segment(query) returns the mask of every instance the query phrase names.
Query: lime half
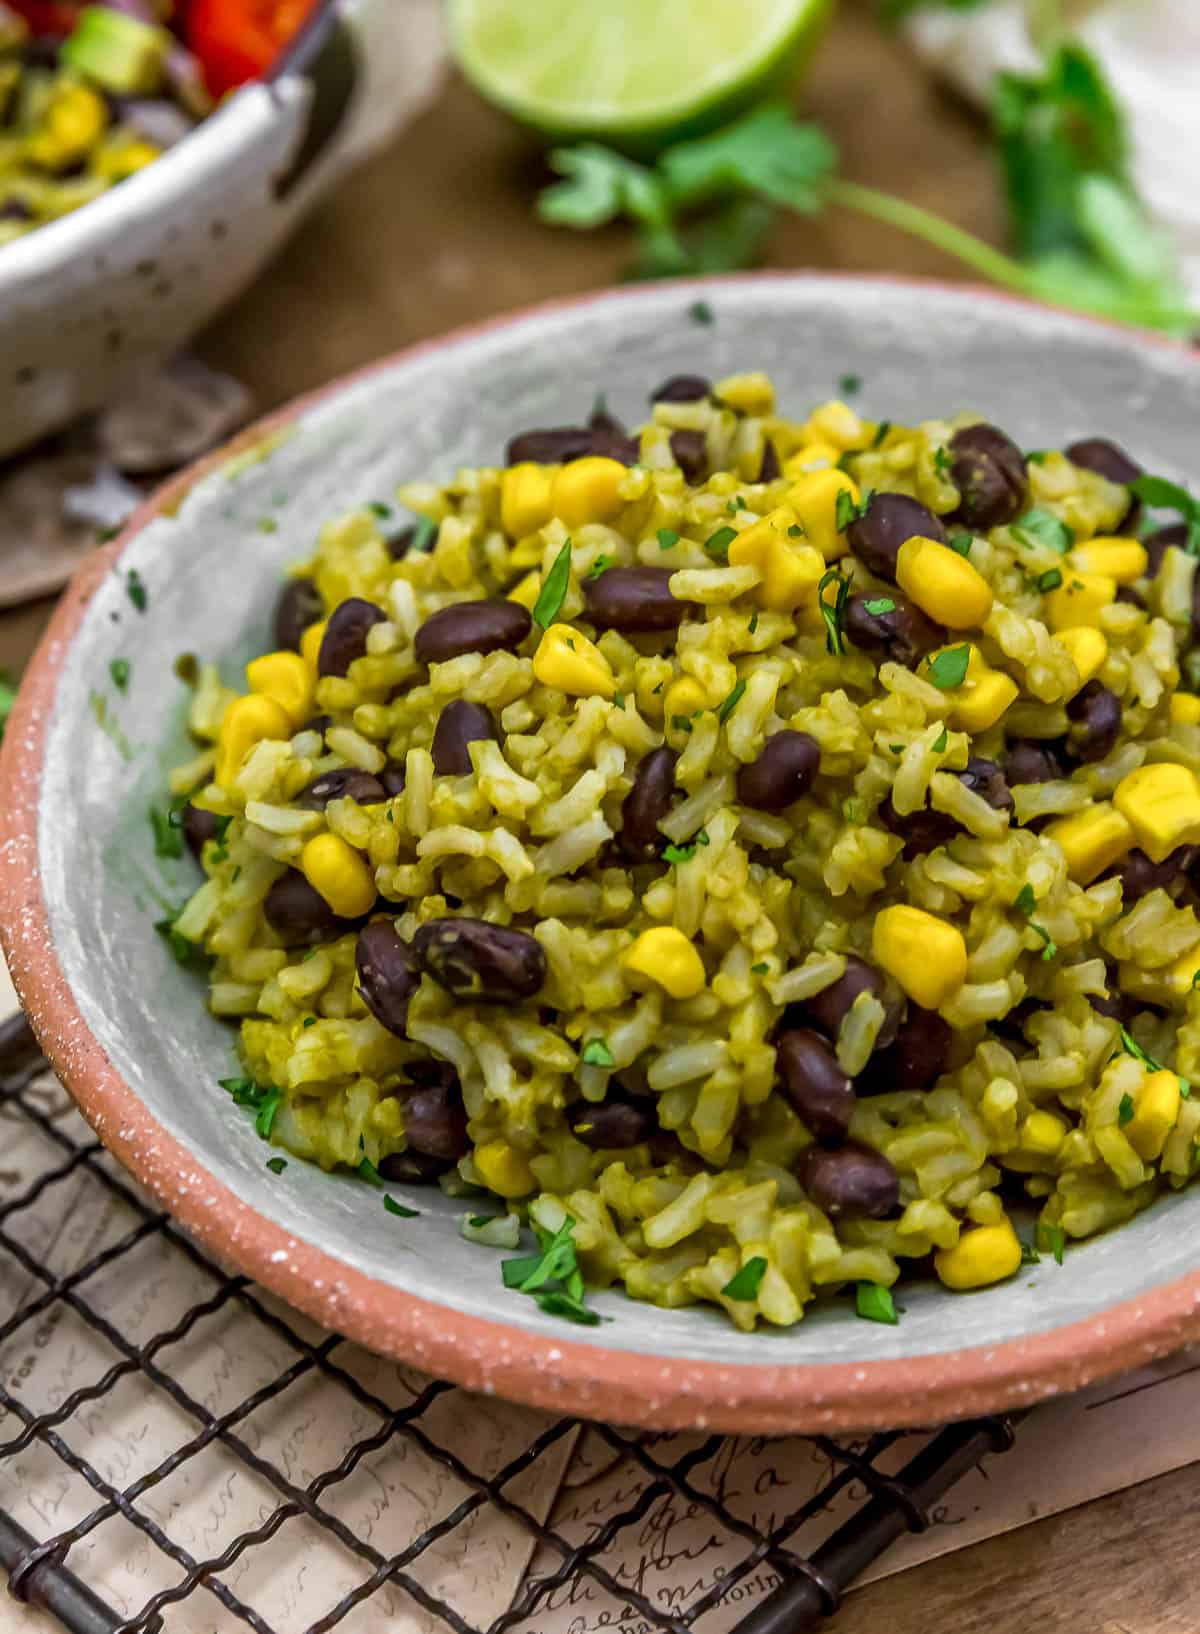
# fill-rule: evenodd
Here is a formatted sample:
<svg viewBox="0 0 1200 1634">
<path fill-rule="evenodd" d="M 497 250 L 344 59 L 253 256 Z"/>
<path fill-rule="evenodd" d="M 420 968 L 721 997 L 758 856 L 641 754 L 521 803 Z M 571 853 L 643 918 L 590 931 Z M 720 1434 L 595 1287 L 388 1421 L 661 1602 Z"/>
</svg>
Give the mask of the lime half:
<svg viewBox="0 0 1200 1634">
<path fill-rule="evenodd" d="M 717 125 L 786 82 L 801 70 L 830 12 L 834 0 L 450 0 L 450 23 L 454 52 L 464 72 L 480 93 L 538 131 L 558 136 L 586 136 L 642 150 Z"/>
</svg>

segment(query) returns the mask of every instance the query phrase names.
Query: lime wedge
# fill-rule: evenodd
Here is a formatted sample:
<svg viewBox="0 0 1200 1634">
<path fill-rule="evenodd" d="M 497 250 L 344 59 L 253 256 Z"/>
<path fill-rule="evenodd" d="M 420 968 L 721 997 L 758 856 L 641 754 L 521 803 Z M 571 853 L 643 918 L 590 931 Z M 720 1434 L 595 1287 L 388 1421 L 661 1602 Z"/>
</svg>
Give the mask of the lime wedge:
<svg viewBox="0 0 1200 1634">
<path fill-rule="evenodd" d="M 542 132 L 557 136 L 590 137 L 643 150 L 717 125 L 792 78 L 804 66 L 832 8 L 833 0 L 450 0 L 452 48 L 463 71 L 483 96 Z"/>
</svg>

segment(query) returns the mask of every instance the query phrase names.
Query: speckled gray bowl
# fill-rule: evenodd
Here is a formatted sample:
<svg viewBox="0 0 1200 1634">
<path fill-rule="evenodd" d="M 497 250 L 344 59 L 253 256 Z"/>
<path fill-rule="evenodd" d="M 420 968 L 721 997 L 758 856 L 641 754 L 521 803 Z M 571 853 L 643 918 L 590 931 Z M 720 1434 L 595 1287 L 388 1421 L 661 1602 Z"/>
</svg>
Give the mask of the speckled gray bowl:
<svg viewBox="0 0 1200 1634">
<path fill-rule="evenodd" d="M 712 1310 L 664 1311 L 601 1294 L 602 1327 L 575 1329 L 501 1288 L 496 1256 L 457 1237 L 453 1206 L 426 1195 L 416 1220 L 388 1216 L 370 1187 L 293 1162 L 278 1177 L 264 1169 L 264 1148 L 215 1083 L 234 1069 L 231 1032 L 206 1014 L 198 979 L 174 964 L 153 928 L 162 901 L 179 901 L 196 879 L 188 862 L 160 871 L 150 856 L 145 813 L 166 765 L 183 751 L 181 691 L 170 670 L 181 650 L 220 657 L 230 680 L 263 642 L 282 567 L 310 552 L 318 520 L 389 492 L 398 480 L 494 459 L 514 428 L 579 418 L 600 388 L 619 415 L 638 417 L 652 385 L 672 372 L 768 367 L 795 411 L 831 394 L 845 373 L 863 377 L 862 405 L 873 415 L 916 420 L 934 409 L 976 408 L 999 421 L 1028 448 L 1095 433 L 1114 436 L 1170 476 L 1187 477 L 1200 423 L 1200 361 L 1184 350 L 995 296 L 929 285 L 768 276 L 608 294 L 524 315 L 415 350 L 292 408 L 162 494 L 75 582 L 27 679 L 0 762 L 0 912 L 14 978 L 49 1054 L 101 1137 L 206 1246 L 335 1329 L 437 1374 L 545 1406 L 656 1426 L 708 1424 L 741 1431 L 848 1428 L 951 1417 L 1035 1399 L 1163 1353 L 1198 1331 L 1200 1195 L 1190 1191 L 1165 1200 L 1123 1229 L 1028 1270 L 1011 1283 L 963 1298 L 925 1284 L 906 1289 L 904 1320 L 893 1329 L 857 1320 L 844 1301 L 814 1313 L 793 1331 L 737 1334 Z M 108 663 L 120 655 L 133 661 L 127 697 L 112 690 Z M 149 593 L 144 615 L 129 604 L 125 575 L 136 568 Z"/>
</svg>

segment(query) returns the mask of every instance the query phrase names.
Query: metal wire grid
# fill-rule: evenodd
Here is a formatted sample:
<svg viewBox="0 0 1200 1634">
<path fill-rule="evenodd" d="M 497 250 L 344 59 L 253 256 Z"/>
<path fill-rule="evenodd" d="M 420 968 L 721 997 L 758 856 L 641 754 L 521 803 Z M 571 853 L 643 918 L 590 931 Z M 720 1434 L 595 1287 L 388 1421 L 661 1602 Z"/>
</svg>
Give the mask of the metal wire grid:
<svg viewBox="0 0 1200 1634">
<path fill-rule="evenodd" d="M 737 1626 L 739 1634 L 800 1634 L 834 1616 L 848 1584 L 906 1530 L 925 1530 L 935 1502 L 984 1455 L 1011 1444 L 1011 1427 L 1002 1419 L 983 1420 L 943 1430 L 895 1475 L 879 1467 L 903 1432 L 880 1433 L 855 1446 L 813 1436 L 813 1448 L 828 1461 L 829 1478 L 815 1495 L 762 1536 L 701 1483 L 725 1442 L 709 1435 L 684 1450 L 603 1425 L 587 1426 L 613 1452 L 637 1468 L 636 1497 L 574 1545 L 538 1519 L 511 1489 L 580 1425 L 572 1419 L 555 1420 L 491 1476 L 484 1476 L 431 1432 L 432 1409 L 458 1394 L 449 1384 L 431 1380 L 403 1407 L 391 1406 L 343 1365 L 345 1343 L 336 1336 L 304 1337 L 301 1320 L 277 1313 L 246 1278 L 224 1273 L 139 1197 L 95 1140 L 74 1134 L 30 1092 L 44 1064 L 22 1019 L 0 1026 L 0 1115 L 35 1124 L 55 1159 L 0 1200 L 0 1253 L 26 1275 L 32 1292 L 0 1326 L 0 1345 L 30 1324 L 69 1311 L 117 1357 L 94 1383 L 74 1389 L 49 1410 L 36 1412 L 0 1379 L 0 1426 L 20 1424 L 17 1433 L 0 1442 L 0 1470 L 35 1447 L 48 1450 L 95 1498 L 73 1525 L 38 1538 L 0 1509 L 0 1566 L 8 1569 L 10 1593 L 51 1613 L 70 1634 L 170 1634 L 172 1609 L 193 1597 L 212 1596 L 230 1620 L 262 1634 L 297 1634 L 272 1622 L 228 1582 L 229 1570 L 252 1551 L 267 1550 L 289 1522 L 302 1517 L 356 1561 L 360 1581 L 304 1628 L 303 1634 L 349 1628 L 354 1612 L 387 1585 L 403 1589 L 420 1621 L 459 1634 L 503 1634 L 542 1615 L 556 1590 L 591 1582 L 660 1634 L 687 1634 L 763 1566 L 780 1584 Z M 621 1536 L 669 1497 L 696 1507 L 747 1547 L 743 1560 L 685 1605 L 669 1612 L 613 1573 L 607 1555 Z M 455 1478 L 467 1495 L 398 1552 L 386 1554 L 332 1511 L 328 1496 L 395 1437 L 402 1437 Z M 486 1504 L 494 1506 L 540 1547 L 535 1565 L 508 1609 L 482 1629 L 421 1582 L 414 1569 Z M 143 1500 L 210 1446 L 218 1446 L 264 1483 L 271 1499 L 259 1524 L 236 1535 L 218 1552 L 199 1558 L 145 1510 Z M 249 1442 L 246 1421 L 306 1376 L 330 1392 L 346 1392 L 376 1425 L 347 1446 L 341 1460 L 302 1485 Z M 284 1344 L 292 1360 L 251 1394 L 217 1414 L 160 1363 L 162 1352 L 192 1337 L 205 1319 L 236 1306 Z M 192 1432 L 133 1481 L 119 1487 L 72 1445 L 66 1432 L 86 1407 L 109 1403 L 125 1379 L 170 1398 Z M 202 1274 L 211 1291 L 150 1338 L 130 1338 L 87 1292 L 102 1271 L 129 1262 L 150 1238 L 158 1238 Z M 129 1221 L 119 1235 L 67 1274 L 56 1274 L 19 1235 L 19 1219 L 53 1188 L 87 1173 Z M 152 1594 L 132 1615 L 121 1615 L 71 1569 L 70 1550 L 116 1519 L 133 1528 L 178 1570 L 176 1581 Z M 848 1490 L 861 1494 L 856 1512 L 807 1558 L 786 1545 L 799 1529 Z"/>
</svg>

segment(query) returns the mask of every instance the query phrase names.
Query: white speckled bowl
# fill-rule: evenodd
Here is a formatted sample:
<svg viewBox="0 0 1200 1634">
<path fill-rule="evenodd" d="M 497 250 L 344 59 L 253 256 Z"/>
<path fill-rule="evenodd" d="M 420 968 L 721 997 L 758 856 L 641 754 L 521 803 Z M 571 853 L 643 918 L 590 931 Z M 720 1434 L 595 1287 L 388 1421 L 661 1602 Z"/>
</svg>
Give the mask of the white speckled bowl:
<svg viewBox="0 0 1200 1634">
<path fill-rule="evenodd" d="M 795 411 L 830 394 L 843 373 L 861 374 L 866 412 L 902 420 L 969 406 L 997 419 L 1027 448 L 1110 434 L 1169 476 L 1187 476 L 1200 416 L 1200 361 L 1183 349 L 971 290 L 844 279 L 765 276 L 606 294 L 516 317 L 412 351 L 290 409 L 236 446 L 259 457 L 212 461 L 170 487 L 76 580 L 27 678 L 0 761 L 0 911 L 13 976 L 49 1055 L 104 1141 L 206 1246 L 335 1329 L 434 1373 L 541 1405 L 648 1425 L 779 1431 L 935 1420 L 1033 1400 L 1164 1353 L 1200 1329 L 1196 1191 L 1167 1198 L 1120 1231 L 1071 1250 L 1064 1269 L 1047 1260 L 1005 1285 L 963 1298 L 926 1284 L 905 1289 L 906 1316 L 894 1329 L 857 1320 L 844 1301 L 816 1312 L 792 1331 L 739 1334 L 711 1309 L 664 1312 L 609 1293 L 595 1298 L 606 1324 L 578 1330 L 500 1288 L 496 1256 L 458 1238 L 452 1205 L 426 1195 L 419 1219 L 397 1221 L 364 1185 L 293 1162 L 278 1177 L 264 1169 L 264 1147 L 214 1082 L 235 1069 L 231 1032 L 206 1014 L 198 979 L 174 964 L 153 929 L 161 896 L 177 902 L 196 880 L 190 861 L 155 872 L 144 817 L 166 765 L 181 754 L 183 698 L 170 667 L 181 650 L 221 657 L 229 678 L 263 644 L 282 566 L 310 553 L 318 520 L 389 491 L 399 479 L 495 460 L 513 429 L 579 418 L 600 388 L 620 415 L 637 418 L 654 383 L 673 372 L 768 367 Z M 128 764 L 94 718 L 97 693 L 135 749 Z M 148 586 L 149 609 L 139 617 L 124 594 L 124 572 L 134 567 Z M 113 656 L 134 664 L 127 698 L 107 685 Z M 698 326 L 688 309 L 701 297 L 715 320 Z"/>
</svg>

